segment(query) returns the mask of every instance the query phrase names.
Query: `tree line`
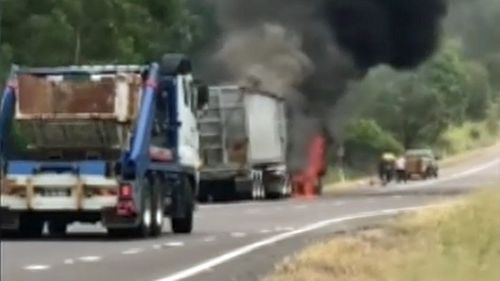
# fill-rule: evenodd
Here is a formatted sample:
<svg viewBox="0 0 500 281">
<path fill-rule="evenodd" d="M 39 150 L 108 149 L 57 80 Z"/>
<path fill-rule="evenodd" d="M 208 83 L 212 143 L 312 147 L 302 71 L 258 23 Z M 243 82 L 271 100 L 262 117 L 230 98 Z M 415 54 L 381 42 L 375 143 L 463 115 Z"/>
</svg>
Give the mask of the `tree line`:
<svg viewBox="0 0 500 281">
<path fill-rule="evenodd" d="M 450 127 L 459 126 L 467 122 L 490 120 L 489 131 L 498 130 L 498 119 L 500 115 L 500 41 L 497 30 L 500 25 L 500 0 L 452 0 L 450 15 L 445 24 L 445 34 L 439 53 L 415 71 L 407 72 L 398 72 L 384 66 L 374 69 L 361 81 L 354 84 L 350 90 L 361 102 L 359 112 L 350 118 L 344 129 L 344 141 L 349 158 L 354 162 L 358 158 L 365 163 L 367 155 L 374 156 L 385 150 L 400 152 L 407 148 L 433 145 L 442 141 L 442 136 Z M 1 0 L 0 85 L 4 82 L 11 63 L 38 66 L 103 63 L 143 63 L 156 59 L 164 52 L 186 52 L 197 58 L 217 37 L 218 29 L 215 10 L 209 1 L 189 0 Z"/>
</svg>

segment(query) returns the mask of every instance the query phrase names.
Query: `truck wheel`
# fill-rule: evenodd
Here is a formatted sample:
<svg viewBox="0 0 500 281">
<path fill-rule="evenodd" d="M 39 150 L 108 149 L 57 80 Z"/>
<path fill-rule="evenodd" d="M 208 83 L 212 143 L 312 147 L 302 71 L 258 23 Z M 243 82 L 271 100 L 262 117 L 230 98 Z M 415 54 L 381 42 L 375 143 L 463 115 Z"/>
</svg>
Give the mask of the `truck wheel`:
<svg viewBox="0 0 500 281">
<path fill-rule="evenodd" d="M 176 234 L 184 234 L 191 233 L 193 228 L 193 218 L 194 206 L 193 202 L 194 198 L 192 187 L 189 179 L 185 178 L 183 180 L 182 187 L 184 196 L 178 196 L 174 193 L 173 200 L 181 200 L 177 202 L 174 202 L 174 206 L 178 206 L 178 204 L 184 204 L 183 212 L 184 210 L 183 217 L 171 217 L 171 225 L 172 231 Z"/>
<path fill-rule="evenodd" d="M 134 236 L 141 237 L 139 238 L 144 238 L 148 237 L 151 232 L 153 222 L 154 218 L 153 209 L 153 205 L 152 186 L 149 180 L 144 180 L 142 188 L 143 188 L 142 196 L 142 204 L 143 208 L 141 210 L 140 216 L 141 216 L 139 224 L 133 231 Z"/>
<path fill-rule="evenodd" d="M 143 183 L 142 190 L 142 207 L 141 211 L 139 214 L 139 223 L 137 226 L 129 228 L 118 228 L 116 229 L 112 228 L 108 228 L 108 234 L 115 237 L 123 238 L 133 236 L 131 237 L 145 238 L 150 236 L 153 219 L 153 207 L 151 189 L 151 183 L 146 178 Z"/>
<path fill-rule="evenodd" d="M 20 218 L 19 232 L 22 238 L 37 238 L 41 237 L 43 233 L 44 221 L 40 219 L 36 218 L 33 217 L 28 214 L 23 214 Z"/>
<path fill-rule="evenodd" d="M 48 230 L 50 235 L 54 237 L 62 237 L 66 235 L 67 229 L 67 223 L 63 221 L 53 220 L 52 220 L 48 222 Z"/>
<path fill-rule="evenodd" d="M 157 237 L 161 235 L 163 229 L 164 223 L 164 211 L 165 207 L 164 200 L 164 186 L 165 182 L 160 179 L 157 179 L 154 185 L 152 200 L 153 205 L 152 207 L 153 213 L 152 211 L 153 220 L 151 228 L 151 234 L 153 237 Z"/>
<path fill-rule="evenodd" d="M 160 74 L 170 76 L 180 74 L 184 75 L 189 73 L 192 71 L 192 67 L 191 62 L 187 56 L 182 54 L 166 54 L 161 58 L 160 69 Z"/>
</svg>

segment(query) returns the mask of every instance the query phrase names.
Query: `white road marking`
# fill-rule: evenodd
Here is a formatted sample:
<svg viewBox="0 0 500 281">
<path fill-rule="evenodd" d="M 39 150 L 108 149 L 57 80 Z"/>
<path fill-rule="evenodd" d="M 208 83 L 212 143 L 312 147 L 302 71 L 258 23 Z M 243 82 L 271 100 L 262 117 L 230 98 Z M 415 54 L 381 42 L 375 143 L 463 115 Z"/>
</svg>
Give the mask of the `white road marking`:
<svg viewBox="0 0 500 281">
<path fill-rule="evenodd" d="M 292 231 L 296 229 L 293 227 L 285 227 L 281 229 L 284 231 Z"/>
<path fill-rule="evenodd" d="M 204 238 L 203 241 L 206 242 L 213 242 L 217 239 L 216 238 L 215 236 L 211 236 Z"/>
<path fill-rule="evenodd" d="M 83 262 L 96 262 L 101 260 L 102 258 L 98 256 L 83 256 L 85 257 L 80 257 L 77 259 Z"/>
<path fill-rule="evenodd" d="M 268 229 L 263 229 L 259 231 L 260 233 L 265 234 L 269 233 L 272 231 Z"/>
<path fill-rule="evenodd" d="M 65 263 L 63 264 L 70 265 L 75 263 L 73 259 L 65 259 L 64 262 Z"/>
<path fill-rule="evenodd" d="M 255 209 L 249 209 L 244 212 L 247 214 L 256 214 L 261 212 L 261 210 L 259 209 L 253 208 Z"/>
<path fill-rule="evenodd" d="M 162 246 L 161 244 L 156 244 L 152 246 L 154 248 L 152 249 L 159 250 L 163 247 Z"/>
<path fill-rule="evenodd" d="M 169 243 L 165 243 L 162 245 L 169 247 L 180 247 L 184 246 L 184 242 L 167 242 Z"/>
<path fill-rule="evenodd" d="M 416 210 L 428 207 L 434 207 L 429 205 L 419 206 L 405 208 L 381 210 L 377 211 L 361 213 L 356 215 L 349 216 L 326 220 L 315 223 L 296 230 L 276 235 L 242 247 L 213 258 L 197 265 L 157 280 L 154 281 L 176 281 L 185 279 L 194 276 L 211 268 L 225 263 L 234 259 L 252 252 L 256 250 L 273 244 L 280 241 L 292 238 L 299 235 L 333 225 L 359 219 L 363 219 L 381 216 L 389 214 L 397 214 Z"/>
<path fill-rule="evenodd" d="M 129 249 L 125 251 L 122 252 L 123 255 L 132 255 L 140 253 L 144 251 L 142 248 L 132 248 L 134 249 Z"/>
<path fill-rule="evenodd" d="M 247 235 L 246 233 L 238 232 L 234 232 L 230 234 L 232 235 L 231 236 L 236 238 L 240 238 L 248 236 Z"/>
<path fill-rule="evenodd" d="M 25 270 L 32 271 L 39 271 L 46 270 L 50 269 L 50 266 L 48 265 L 38 265 L 34 264 L 36 265 L 29 265 L 24 267 Z"/>
</svg>

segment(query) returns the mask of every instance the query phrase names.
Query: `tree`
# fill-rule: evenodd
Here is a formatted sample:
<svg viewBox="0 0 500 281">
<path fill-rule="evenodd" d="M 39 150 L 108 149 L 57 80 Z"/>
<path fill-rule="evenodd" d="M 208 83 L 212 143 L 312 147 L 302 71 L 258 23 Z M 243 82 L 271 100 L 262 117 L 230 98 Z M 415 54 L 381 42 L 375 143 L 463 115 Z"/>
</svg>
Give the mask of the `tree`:
<svg viewBox="0 0 500 281">
<path fill-rule="evenodd" d="M 459 124 L 467 118 L 466 114 L 469 104 L 469 97 L 466 88 L 468 78 L 466 64 L 459 47 L 455 42 L 447 42 L 440 52 L 416 71 L 412 72 L 397 72 L 383 68 L 377 69 L 366 78 L 361 88 L 370 91 L 370 95 L 375 95 L 375 99 L 365 111 L 365 116 L 374 119 L 385 130 L 390 132 L 407 148 L 428 144 L 436 140 L 443 131 L 450 125 Z"/>
<path fill-rule="evenodd" d="M 4 0 L 4 18 L 1 25 L 3 42 L 0 48 L 2 58 L 6 58 L 10 61 L 2 61 L 4 69 L 11 61 L 21 64 L 50 66 L 55 65 L 98 63 L 143 63 L 148 60 L 156 59 L 164 52 L 185 52 L 191 48 L 193 35 L 199 23 L 195 21 L 183 0 L 150 0 L 144 1 L 130 0 Z"/>
<path fill-rule="evenodd" d="M 488 107 L 492 101 L 492 89 L 490 83 L 489 74 L 485 66 L 478 62 L 474 61 L 467 63 L 466 68 L 467 77 L 465 91 L 467 91 L 469 97 L 469 101 L 467 106 L 466 113 L 469 119 L 476 121 L 484 120 L 487 116 Z"/>
</svg>

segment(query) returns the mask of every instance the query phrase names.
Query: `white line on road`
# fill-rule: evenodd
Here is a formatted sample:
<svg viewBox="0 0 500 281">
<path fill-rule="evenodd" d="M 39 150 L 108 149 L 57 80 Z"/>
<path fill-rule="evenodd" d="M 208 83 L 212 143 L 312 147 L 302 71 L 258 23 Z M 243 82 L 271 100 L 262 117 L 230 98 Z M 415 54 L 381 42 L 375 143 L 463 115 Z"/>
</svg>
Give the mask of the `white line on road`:
<svg viewBox="0 0 500 281">
<path fill-rule="evenodd" d="M 47 265 L 27 265 L 29 266 L 25 266 L 24 269 L 30 271 L 36 271 L 47 270 L 51 267 Z"/>
<path fill-rule="evenodd" d="M 210 236 L 205 238 L 202 240 L 205 242 L 212 242 L 216 241 L 216 237 L 214 236 Z"/>
<path fill-rule="evenodd" d="M 102 258 L 98 256 L 83 256 L 85 257 L 80 257 L 77 259 L 83 262 L 96 262 L 101 260 Z"/>
<path fill-rule="evenodd" d="M 254 208 L 253 209 L 249 209 L 244 212 L 247 214 L 257 214 L 261 212 L 260 209 Z"/>
<path fill-rule="evenodd" d="M 162 244 L 167 247 L 180 247 L 184 246 L 184 242 L 170 242 Z"/>
<path fill-rule="evenodd" d="M 269 233 L 272 231 L 268 229 L 263 229 L 259 231 L 260 233 L 265 234 Z"/>
<path fill-rule="evenodd" d="M 236 258 L 247 254 L 259 249 L 283 240 L 289 239 L 302 234 L 330 226 L 336 224 L 359 219 L 363 219 L 381 216 L 391 214 L 397 214 L 424 208 L 429 206 L 418 206 L 414 207 L 394 209 L 389 209 L 362 213 L 355 215 L 332 219 L 321 221 L 296 230 L 280 234 L 242 247 L 213 258 L 195 266 L 176 273 L 157 280 L 155 281 L 176 281 L 185 279 L 196 275 L 216 266 L 223 264 Z"/>
<path fill-rule="evenodd" d="M 132 255 L 140 253 L 144 251 L 144 249 L 140 248 L 132 248 L 134 249 L 129 249 L 125 251 L 122 252 L 123 255 Z"/>
<path fill-rule="evenodd" d="M 162 247 L 162 245 L 160 244 L 156 244 L 151 247 L 156 250 L 160 250 Z"/>
<path fill-rule="evenodd" d="M 234 232 L 230 234 L 232 235 L 231 236 L 236 238 L 240 238 L 248 236 L 247 235 L 246 233 L 238 232 Z"/>
<path fill-rule="evenodd" d="M 69 265 L 71 265 L 75 263 L 73 259 L 65 259 L 64 262 L 64 264 Z"/>
</svg>

